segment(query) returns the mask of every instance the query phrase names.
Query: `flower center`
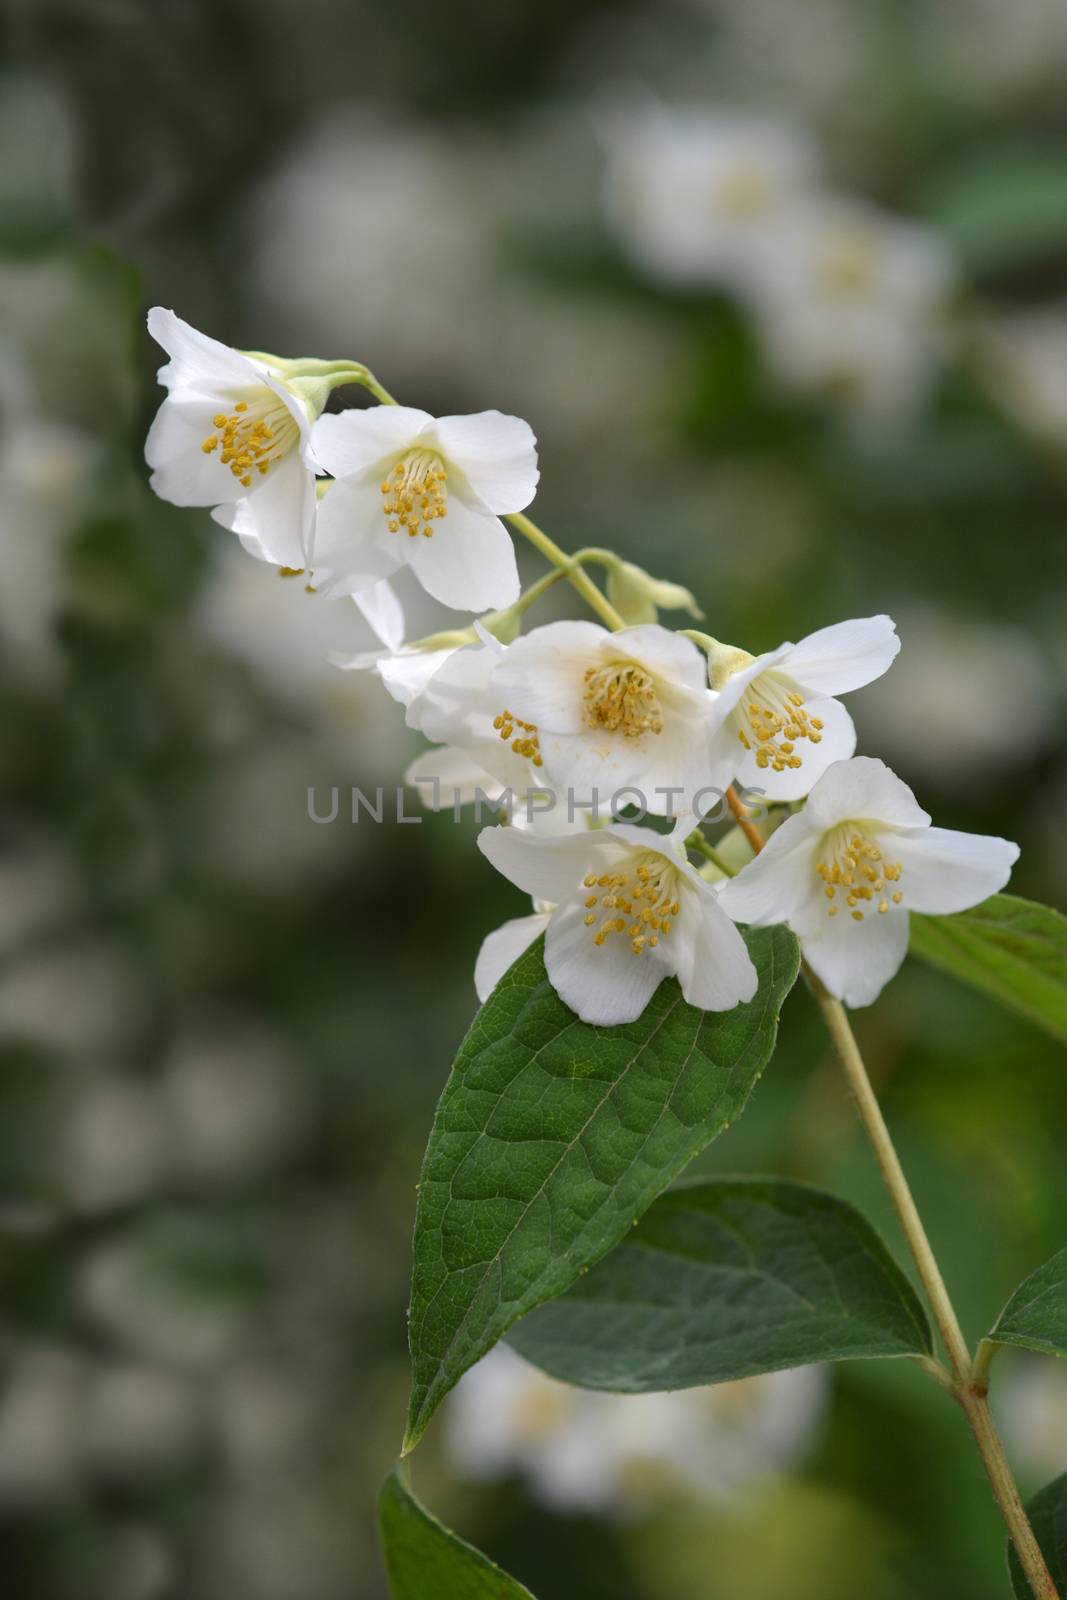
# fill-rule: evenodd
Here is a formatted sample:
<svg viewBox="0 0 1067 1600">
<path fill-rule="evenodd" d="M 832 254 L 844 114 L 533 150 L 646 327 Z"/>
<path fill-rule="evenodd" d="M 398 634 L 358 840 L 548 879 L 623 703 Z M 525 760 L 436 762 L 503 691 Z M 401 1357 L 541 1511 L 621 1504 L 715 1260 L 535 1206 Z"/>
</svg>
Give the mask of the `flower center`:
<svg viewBox="0 0 1067 1600">
<path fill-rule="evenodd" d="M 842 229 L 826 239 L 818 265 L 818 273 L 824 287 L 831 293 L 851 296 L 867 294 L 873 289 L 876 277 L 877 257 L 872 241 L 866 233 L 858 229 Z"/>
<path fill-rule="evenodd" d="M 397 532 L 402 528 L 413 538 L 421 532 L 427 539 L 433 535 L 432 522 L 447 515 L 447 474 L 441 457 L 435 452 L 423 449 L 412 449 L 398 462 L 380 486 L 384 500 L 383 509 L 390 532 Z"/>
<path fill-rule="evenodd" d="M 584 698 L 586 721 L 591 728 L 603 728 L 612 733 L 620 732 L 627 738 L 637 738 L 648 732 L 659 734 L 663 727 L 663 713 L 652 676 L 635 662 L 616 662 L 599 668 L 589 667 L 584 674 Z"/>
<path fill-rule="evenodd" d="M 802 697 L 794 691 L 790 691 L 768 674 L 763 674 L 747 686 L 744 700 L 733 713 L 739 739 L 746 750 L 754 751 L 757 767 L 778 772 L 802 767 L 802 757 L 794 749 L 797 742 L 807 740 L 815 746 L 822 741 L 823 720 L 807 715 Z"/>
<path fill-rule="evenodd" d="M 860 825 L 851 822 L 840 825 L 827 834 L 823 842 L 825 854 L 815 867 L 824 884 L 824 892 L 828 902 L 827 913 L 831 918 L 839 913 L 838 895 L 842 895 L 853 920 L 859 922 L 864 921 L 865 909 L 875 907 L 880 915 L 889 913 L 890 905 L 899 906 L 903 899 L 902 889 L 890 887 L 898 883 L 902 875 L 902 863 L 887 861 L 883 851 L 876 846 Z"/>
<path fill-rule="evenodd" d="M 245 488 L 251 488 L 256 474 L 266 476 L 270 467 L 290 452 L 299 439 L 299 428 L 289 409 L 271 390 L 264 388 L 252 402 L 241 400 L 234 405 L 232 413 L 220 412 L 213 417 L 214 432 L 203 440 L 201 447 L 205 454 L 219 453 L 219 460 Z"/>
<path fill-rule="evenodd" d="M 767 209 L 772 195 L 771 185 L 764 171 L 754 164 L 739 164 L 734 170 L 728 173 L 716 184 L 714 192 L 714 209 L 718 215 L 731 219 L 742 220 L 758 215 Z"/>
<path fill-rule="evenodd" d="M 539 747 L 538 730 L 536 726 L 518 718 L 508 710 L 505 710 L 493 720 L 493 727 L 504 742 L 510 741 L 510 746 L 513 752 L 531 761 L 535 768 L 540 768 L 543 764 Z M 516 728 L 520 732 L 515 736 Z"/>
<path fill-rule="evenodd" d="M 641 955 L 646 948 L 655 948 L 661 936 L 669 935 L 672 918 L 679 914 L 680 904 L 677 898 L 677 876 L 674 868 L 660 857 L 650 854 L 626 871 L 601 874 L 588 874 L 583 880 L 583 888 L 595 891 L 586 898 L 585 927 L 592 928 L 597 924 L 593 939 L 595 946 L 601 947 L 611 934 L 625 934 L 630 940 L 633 955 Z"/>
</svg>

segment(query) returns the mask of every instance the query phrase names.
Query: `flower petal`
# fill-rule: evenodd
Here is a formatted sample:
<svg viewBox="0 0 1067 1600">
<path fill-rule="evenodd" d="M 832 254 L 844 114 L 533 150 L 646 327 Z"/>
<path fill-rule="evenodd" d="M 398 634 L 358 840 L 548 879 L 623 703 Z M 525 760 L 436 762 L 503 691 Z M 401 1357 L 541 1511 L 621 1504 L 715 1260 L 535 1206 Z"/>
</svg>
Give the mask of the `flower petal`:
<svg viewBox="0 0 1067 1600">
<path fill-rule="evenodd" d="M 402 605 L 391 585 L 383 580 L 369 588 L 353 593 L 352 599 L 375 634 L 389 651 L 398 651 L 403 643 L 405 628 L 405 619 Z"/>
<path fill-rule="evenodd" d="M 829 991 L 850 1006 L 857 1007 L 870 1004 L 899 969 L 907 952 L 909 916 L 904 908 L 894 908 L 884 915 L 868 912 L 862 922 L 857 922 L 843 912 L 834 918 L 826 915 L 825 901 L 790 923 L 800 939 L 805 958 Z"/>
<path fill-rule="evenodd" d="M 581 899 L 571 899 L 551 916 L 546 934 L 545 959 L 549 980 L 565 1003 L 585 1022 L 599 1026 L 613 1026 L 636 1020 L 670 970 L 660 953 L 663 945 L 634 957 L 628 936 L 611 934 L 600 947 L 595 944 L 592 929 L 584 925 L 585 907 Z"/>
<path fill-rule="evenodd" d="M 768 800 L 779 802 L 797 800 L 807 795 L 830 765 L 852 757 L 856 743 L 856 733 L 851 717 L 841 701 L 829 699 L 809 701 L 805 708 L 808 714 L 822 721 L 821 741 L 817 746 L 804 739 L 795 742 L 795 752 L 801 761 L 801 767 L 775 772 L 772 767 L 759 768 L 754 751 L 739 749 L 741 759 L 735 764 L 739 780 L 748 789 L 761 790 Z"/>
<path fill-rule="evenodd" d="M 478 847 L 491 863 L 510 881 L 536 898 L 557 904 L 574 896 L 584 874 L 589 871 L 604 854 L 602 843 L 597 834 L 584 828 L 565 835 L 545 835 L 505 826 L 484 828 L 478 836 Z"/>
<path fill-rule="evenodd" d="M 893 619 L 882 614 L 873 617 L 842 622 L 817 631 L 796 644 L 782 663 L 782 670 L 790 676 L 801 690 L 816 696 L 838 695 L 863 687 L 883 674 L 899 652 L 900 642 Z"/>
<path fill-rule="evenodd" d="M 1003 888 L 1019 855 L 1018 845 L 1003 838 L 931 827 L 910 833 L 894 834 L 886 846 L 902 864 L 904 870 L 900 886 L 904 893 L 905 903 L 910 910 L 937 915 L 950 914 L 970 908 Z"/>
<path fill-rule="evenodd" d="M 824 831 L 846 820 L 875 820 L 900 828 L 921 828 L 929 825 L 931 817 L 918 805 L 910 788 L 882 761 L 866 757 L 854 757 L 850 760 L 837 762 L 828 769 L 812 790 L 808 798 L 806 814 L 812 828 Z"/>
<path fill-rule="evenodd" d="M 474 979 L 477 996 L 484 1003 L 505 973 L 547 927 L 549 920 L 548 913 L 536 913 L 525 917 L 508 921 L 486 937 L 482 944 L 476 961 Z"/>
<path fill-rule="evenodd" d="M 817 836 L 813 834 L 806 813 L 801 813 L 785 821 L 771 837 L 758 855 L 718 891 L 718 905 L 734 920 L 754 925 L 767 925 L 787 921 L 822 892 L 822 884 L 816 872 L 816 854 Z"/>
<path fill-rule="evenodd" d="M 516 640 L 494 673 L 494 687 L 500 692 L 502 705 L 537 726 L 543 732 L 573 735 L 587 733 L 583 699 L 585 670 L 596 661 L 600 643 L 608 635 L 602 626 L 581 620 L 547 624 Z"/>
<path fill-rule="evenodd" d="M 334 482 L 317 505 L 309 562 L 314 571 L 316 585 L 325 592 L 355 593 L 373 585 L 397 571 L 402 564 L 403 552 L 395 535 L 390 534 L 382 514 L 381 497 L 376 482 L 356 480 Z"/>
<path fill-rule="evenodd" d="M 246 491 L 230 470 L 222 465 L 217 453 L 205 454 L 202 448 L 204 440 L 215 432 L 213 421 L 220 402 L 217 397 L 185 400 L 166 399 L 156 414 L 145 442 L 145 459 L 152 471 L 150 486 L 160 498 L 179 506 L 212 506 L 246 497 Z"/>
<path fill-rule="evenodd" d="M 159 382 L 175 391 L 191 383 L 205 394 L 216 385 L 224 387 L 243 386 L 260 380 L 260 370 L 251 360 L 232 348 L 200 332 L 169 309 L 157 305 L 149 310 L 147 320 L 148 333 L 171 356 L 171 362 L 159 369 Z"/>
<path fill-rule="evenodd" d="M 440 746 L 426 751 L 412 762 L 404 776 L 404 781 L 417 790 L 422 804 L 429 810 L 443 810 L 474 803 L 480 796 L 491 803 L 500 797 L 501 787 L 493 777 L 480 768 L 467 751 L 456 747 Z"/>
<path fill-rule="evenodd" d="M 212 514 L 215 521 L 235 532 L 248 552 L 277 565 L 300 568 L 306 565 L 306 552 L 315 522 L 315 480 L 298 453 L 294 452 L 280 460 L 255 491 L 232 505 L 219 505 Z"/>
<path fill-rule="evenodd" d="M 533 500 L 539 476 L 535 435 L 527 422 L 494 409 L 471 415 L 450 416 L 439 419 L 436 424 L 436 435 L 447 464 L 457 467 L 483 508 L 500 515 L 521 511 Z"/>
<path fill-rule="evenodd" d="M 684 999 L 690 1004 L 705 1010 L 726 1011 L 753 997 L 758 986 L 758 976 L 745 943 L 733 922 L 722 908 L 715 890 L 698 878 L 682 893 L 681 912 L 666 943 L 673 943 L 676 934 L 682 934 L 682 958 L 677 966 Z"/>
<path fill-rule="evenodd" d="M 426 591 L 442 603 L 455 609 L 478 611 L 508 607 L 519 597 L 520 585 L 513 544 L 507 531 L 497 518 L 476 512 L 454 497 L 450 497 L 447 518 L 436 524 L 432 537 L 397 535 L 407 547 L 403 553 Z"/>
<path fill-rule="evenodd" d="M 349 409 L 339 413 L 326 413 L 319 417 L 312 430 L 311 446 L 316 462 L 336 479 L 373 474 L 382 462 L 412 447 L 432 428 L 433 420 L 429 414 L 416 408 L 382 404 L 365 408 Z"/>
</svg>

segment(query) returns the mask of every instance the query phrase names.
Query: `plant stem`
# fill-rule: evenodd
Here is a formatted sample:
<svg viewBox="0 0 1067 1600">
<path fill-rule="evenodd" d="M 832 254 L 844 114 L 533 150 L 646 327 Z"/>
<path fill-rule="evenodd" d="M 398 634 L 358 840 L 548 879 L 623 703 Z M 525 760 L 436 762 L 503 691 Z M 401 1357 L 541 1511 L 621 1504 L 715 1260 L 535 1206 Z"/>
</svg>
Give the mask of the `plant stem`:
<svg viewBox="0 0 1067 1600">
<path fill-rule="evenodd" d="M 842 1064 L 941 1335 L 954 1380 L 952 1391 L 967 1418 L 995 1497 L 1036 1600 L 1059 1600 L 1058 1594 L 1027 1517 L 988 1404 L 985 1382 L 978 1380 L 965 1339 L 890 1134 L 868 1076 L 846 1012 L 841 1002 L 831 995 L 812 971 L 805 966 L 805 978 L 821 1011 Z"/>
<path fill-rule="evenodd" d="M 570 556 L 522 512 L 507 516 L 508 521 L 550 562 L 564 573 L 572 585 L 610 629 L 617 630 L 625 626 L 624 620 L 582 568 L 574 564 L 574 558 Z"/>
<path fill-rule="evenodd" d="M 802 967 L 807 984 L 819 1007 L 848 1080 L 863 1123 L 935 1319 L 952 1372 L 947 1387 L 964 1411 L 994 1494 L 1035 1600 L 1060 1600 L 1023 1505 L 988 1404 L 986 1379 L 992 1351 L 980 1346 L 978 1364 L 973 1362 L 954 1308 L 870 1080 L 843 1004 L 831 994 L 805 962 Z M 744 813 L 739 797 L 731 786 L 726 799 L 755 854 L 763 848 L 763 838 Z M 919 1364 L 944 1388 L 948 1375 L 939 1363 L 926 1357 Z"/>
</svg>

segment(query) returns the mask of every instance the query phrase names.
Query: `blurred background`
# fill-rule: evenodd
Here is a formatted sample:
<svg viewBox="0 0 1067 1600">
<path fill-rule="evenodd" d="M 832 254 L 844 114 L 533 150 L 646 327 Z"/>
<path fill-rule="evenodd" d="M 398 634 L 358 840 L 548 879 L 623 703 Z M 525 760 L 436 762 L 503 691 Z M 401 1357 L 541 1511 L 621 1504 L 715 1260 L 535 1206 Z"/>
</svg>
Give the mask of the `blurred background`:
<svg viewBox="0 0 1067 1600">
<path fill-rule="evenodd" d="M 564 545 L 607 544 L 696 592 L 714 635 L 758 651 L 843 617 L 890 610 L 905 646 L 889 676 L 851 702 L 865 752 L 888 758 L 941 823 L 1019 838 L 1018 892 L 1063 905 L 1067 888 L 1063 703 L 1067 656 L 1067 14 L 1059 0 L 520 0 L 392 1 L 6 0 L 0 110 L 0 1564 L 15 1600 L 384 1600 L 372 1506 L 400 1436 L 407 1381 L 404 1315 L 416 1175 L 433 1108 L 475 1003 L 471 969 L 484 933 L 527 908 L 473 850 L 473 825 L 316 826 L 307 816 L 308 787 L 395 785 L 418 745 L 373 674 L 338 674 L 325 652 L 372 644 L 355 608 L 280 582 L 201 512 L 178 512 L 149 494 L 141 445 L 159 397 L 143 311 L 157 301 L 234 345 L 366 361 L 402 400 L 442 413 L 498 406 L 529 418 L 541 443 L 539 519 Z M 664 1403 L 576 1395 L 541 1384 L 504 1351 L 466 1382 L 416 1460 L 416 1486 L 434 1508 L 548 1600 L 1005 1600 L 1000 1527 L 960 1416 L 909 1368 L 858 1363 Z M 928 970 L 910 967 L 857 1026 L 969 1335 L 983 1331 L 1019 1278 L 1065 1242 L 1067 1070 L 1053 1042 Z M 708 1170 L 789 1173 L 835 1189 L 868 1210 L 902 1255 L 874 1170 L 805 995 L 789 1000 L 778 1051 L 746 1115 L 700 1162 Z M 1024 1490 L 1067 1468 L 1067 1371 L 1008 1353 L 998 1361 L 997 1405 Z M 411 637 L 450 623 L 406 592 Z M 556 588 L 538 617 L 577 613 Z"/>
</svg>

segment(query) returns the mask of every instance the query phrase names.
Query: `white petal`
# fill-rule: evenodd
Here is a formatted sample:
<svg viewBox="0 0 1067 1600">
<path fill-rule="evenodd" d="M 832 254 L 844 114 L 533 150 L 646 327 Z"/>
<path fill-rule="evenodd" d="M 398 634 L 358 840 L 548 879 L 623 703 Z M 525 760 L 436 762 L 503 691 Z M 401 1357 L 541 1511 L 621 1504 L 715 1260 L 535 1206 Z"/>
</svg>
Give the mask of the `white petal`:
<svg viewBox="0 0 1067 1600">
<path fill-rule="evenodd" d="M 454 497 L 450 497 L 446 518 L 436 523 L 432 537 L 397 535 L 407 547 L 404 553 L 425 591 L 445 605 L 461 610 L 478 611 L 508 607 L 519 597 L 520 585 L 513 545 L 505 526 L 495 517 L 476 512 Z"/>
<path fill-rule="evenodd" d="M 315 424 L 312 433 L 312 450 L 318 464 L 336 479 L 370 474 L 382 462 L 414 446 L 434 424 L 427 412 L 414 408 L 382 404 L 370 407 L 323 414 Z"/>
<path fill-rule="evenodd" d="M 221 386 L 246 385 L 259 379 L 259 370 L 249 359 L 230 347 L 200 332 L 168 309 L 157 306 L 148 311 L 147 324 L 149 334 L 172 358 L 171 363 L 159 370 L 159 381 L 169 387 L 180 387 L 191 381 L 205 391 L 216 384 Z"/>
<path fill-rule="evenodd" d="M 230 506 L 220 506 L 213 514 L 215 520 L 235 532 L 249 551 L 280 566 L 300 568 L 306 565 L 306 554 L 316 515 L 315 480 L 295 450 L 280 460 L 254 492 Z"/>
<path fill-rule="evenodd" d="M 808 798 L 806 814 L 812 828 L 823 832 L 843 821 L 877 820 L 899 828 L 926 827 L 930 821 L 929 815 L 919 807 L 911 790 L 881 760 L 865 757 L 854 757 L 830 767 L 812 790 Z"/>
<path fill-rule="evenodd" d="M 1019 846 L 1002 838 L 931 827 L 910 833 L 892 835 L 885 843 L 885 850 L 894 854 L 904 867 L 900 886 L 908 909 L 931 914 L 950 914 L 972 907 L 1003 888 L 1019 855 Z"/>
<path fill-rule="evenodd" d="M 436 423 L 436 435 L 447 463 L 458 468 L 480 503 L 489 510 L 500 515 L 523 510 L 534 498 L 539 475 L 535 435 L 529 425 L 519 418 L 490 410 L 471 415 L 443 417 Z"/>
<path fill-rule="evenodd" d="M 899 969 L 907 952 L 909 919 L 906 910 L 894 907 L 884 916 L 868 910 L 862 922 L 855 922 L 844 907 L 836 917 L 828 917 L 824 902 L 791 924 L 801 941 L 804 956 L 830 992 L 850 1006 L 856 1007 L 870 1004 Z"/>
<path fill-rule="evenodd" d="M 483 1004 L 500 980 L 513 964 L 546 929 L 549 919 L 548 914 L 534 914 L 525 917 L 508 921 L 486 937 L 481 946 L 475 966 L 474 979 L 477 996 Z"/>
<path fill-rule="evenodd" d="M 466 750 L 444 746 L 426 751 L 412 762 L 405 774 L 404 781 L 418 791 L 421 802 L 430 810 L 446 810 L 473 803 L 481 796 L 490 803 L 500 797 L 501 788 L 494 778 L 478 766 Z"/>
<path fill-rule="evenodd" d="M 612 1026 L 632 1021 L 641 1015 L 659 984 L 669 973 L 658 948 L 634 957 L 628 936 L 611 934 L 600 947 L 594 943 L 594 929 L 584 925 L 584 901 L 573 898 L 551 916 L 546 934 L 545 959 L 549 980 L 565 1003 L 585 1022 L 600 1026 Z"/>
<path fill-rule="evenodd" d="M 403 607 L 392 586 L 386 581 L 381 581 L 371 587 L 354 593 L 352 599 L 382 644 L 391 651 L 399 650 L 403 643 L 405 627 Z"/>
<path fill-rule="evenodd" d="M 400 569 L 403 554 L 396 535 L 390 534 L 382 512 L 382 500 L 376 482 L 356 480 L 333 483 L 317 505 L 310 561 L 314 568 L 316 585 L 326 592 L 355 592 L 370 587 Z"/>
<path fill-rule="evenodd" d="M 845 693 L 867 685 L 886 671 L 899 651 L 900 645 L 893 620 L 886 614 L 843 622 L 818 630 L 796 644 L 783 663 L 782 670 L 790 676 L 801 690 L 816 696 L 829 696 Z"/>
<path fill-rule="evenodd" d="M 246 491 L 228 467 L 223 466 L 217 453 L 205 454 L 202 448 L 203 441 L 215 432 L 213 421 L 220 402 L 215 398 L 176 401 L 168 398 L 161 406 L 150 428 L 145 445 L 145 460 L 153 470 L 149 485 L 159 497 L 175 505 L 188 506 L 212 506 L 245 497 Z"/>
<path fill-rule="evenodd" d="M 685 968 L 678 964 L 683 996 L 688 1003 L 705 1010 L 726 1011 L 753 997 L 758 986 L 758 977 L 744 941 L 734 924 L 719 903 L 715 891 L 698 879 L 682 897 L 682 914 L 663 943 L 672 943 L 676 932 L 686 933 L 691 922 L 692 932 L 687 943 Z"/>
<path fill-rule="evenodd" d="M 697 696 L 708 695 L 707 659 L 692 641 L 655 623 L 650 623 L 619 630 L 606 636 L 601 645 L 601 654 L 610 660 L 629 657 L 645 666 L 657 677 L 687 689 Z"/>
<path fill-rule="evenodd" d="M 807 795 L 829 766 L 852 757 L 856 743 L 856 733 L 851 717 L 841 701 L 831 700 L 810 700 L 805 708 L 809 715 L 822 720 L 821 741 L 817 746 L 806 740 L 796 740 L 794 748 L 802 763 L 799 769 L 786 769 L 779 773 L 769 767 L 761 769 L 757 764 L 754 750 L 745 751 L 739 746 L 741 758 L 735 765 L 739 780 L 747 789 L 760 789 L 768 800 L 781 802 L 797 800 Z"/>
<path fill-rule="evenodd" d="M 431 651 L 411 651 L 378 657 L 376 664 L 379 676 L 390 694 L 399 703 L 409 708 L 425 691 L 427 686 L 446 661 L 455 653 L 453 649 Z"/>
<path fill-rule="evenodd" d="M 516 640 L 494 674 L 494 686 L 502 696 L 501 704 L 538 727 L 543 733 L 580 734 L 587 732 L 584 707 L 584 672 L 597 661 L 600 642 L 608 635 L 603 627 L 582 620 L 547 624 Z"/>
<path fill-rule="evenodd" d="M 584 828 L 563 836 L 548 836 L 504 826 L 484 828 L 478 836 L 478 847 L 491 863 L 514 884 L 536 898 L 557 904 L 574 896 L 583 876 L 603 857 L 603 840 Z"/>
<path fill-rule="evenodd" d="M 817 835 L 813 834 L 806 814 L 802 813 L 790 818 L 779 827 L 762 849 L 739 874 L 719 889 L 718 903 L 732 919 L 755 925 L 767 925 L 788 920 L 823 890 L 816 871 Z"/>
</svg>

